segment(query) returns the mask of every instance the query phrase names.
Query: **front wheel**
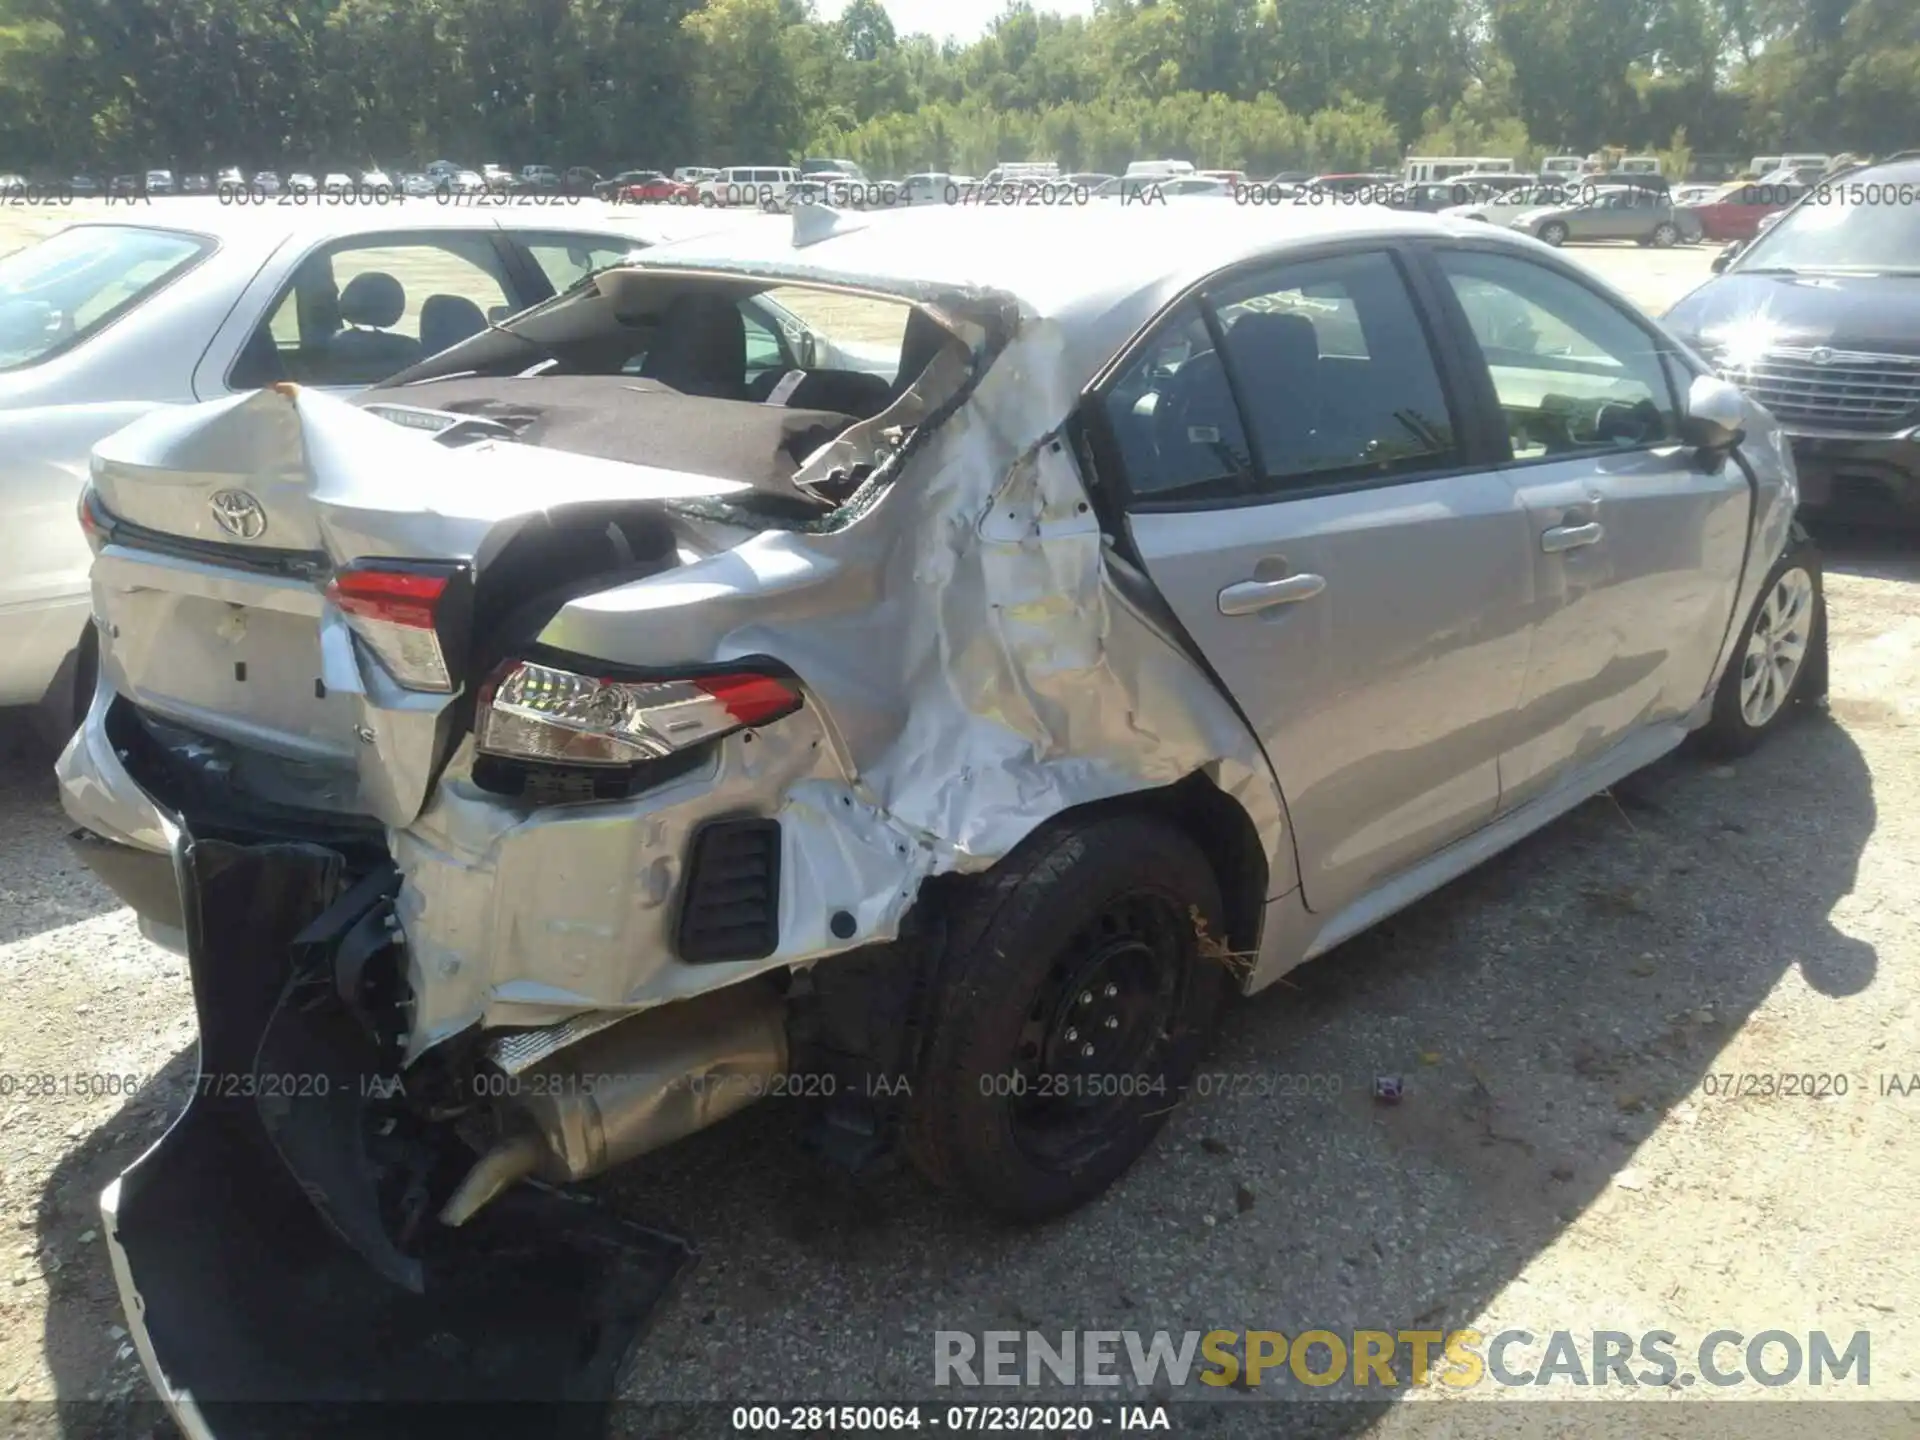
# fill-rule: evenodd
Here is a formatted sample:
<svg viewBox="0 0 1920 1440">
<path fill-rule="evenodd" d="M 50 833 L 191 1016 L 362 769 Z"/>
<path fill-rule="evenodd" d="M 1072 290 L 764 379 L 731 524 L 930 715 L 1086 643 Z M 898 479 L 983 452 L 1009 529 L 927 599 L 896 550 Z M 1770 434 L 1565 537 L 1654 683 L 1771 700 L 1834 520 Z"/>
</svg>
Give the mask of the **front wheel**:
<svg viewBox="0 0 1920 1440">
<path fill-rule="evenodd" d="M 1798 541 L 1771 569 L 1715 695 L 1711 717 L 1698 736 L 1703 748 L 1726 757 L 1750 753 L 1780 723 L 1794 702 L 1804 696 L 1817 698 L 1825 667 L 1826 623 L 1822 577 L 1818 556 L 1810 542 Z"/>
<path fill-rule="evenodd" d="M 928 1179 L 1007 1219 L 1029 1223 L 1067 1212 L 1103 1192 L 1144 1152 L 1187 1087 L 1216 1019 L 1228 980 L 1215 938 L 1223 935 L 1221 894 L 1210 864 L 1189 838 L 1166 825 L 1134 814 L 1055 826 L 1031 839 L 965 896 L 949 917 L 921 1074 L 904 1130 L 908 1153 Z"/>
<path fill-rule="evenodd" d="M 1550 222 L 1539 229 L 1539 238 L 1549 245 L 1557 248 L 1563 245 L 1569 236 L 1568 226 L 1560 222 Z"/>
</svg>

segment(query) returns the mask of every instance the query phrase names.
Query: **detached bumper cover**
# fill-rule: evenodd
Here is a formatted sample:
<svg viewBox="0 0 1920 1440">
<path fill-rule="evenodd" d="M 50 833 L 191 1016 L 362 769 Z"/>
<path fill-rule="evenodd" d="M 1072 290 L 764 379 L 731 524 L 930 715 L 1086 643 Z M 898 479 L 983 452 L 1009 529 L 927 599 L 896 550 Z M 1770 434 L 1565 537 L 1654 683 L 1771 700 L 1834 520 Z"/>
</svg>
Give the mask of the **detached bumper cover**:
<svg viewBox="0 0 1920 1440">
<path fill-rule="evenodd" d="M 621 1223 L 586 1204 L 525 1186 L 458 1232 L 429 1227 L 415 1250 L 419 1294 L 382 1276 L 322 1216 L 321 1205 L 351 1208 L 352 1194 L 308 1194 L 287 1167 L 260 1115 L 265 1091 L 294 1092 L 289 1104 L 314 1103 L 312 1077 L 269 1075 L 259 1068 L 263 1033 L 282 1007 L 294 938 L 346 888 L 339 856 L 309 845 L 238 846 L 183 837 L 175 849 L 201 1035 L 200 1076 L 190 1106 L 159 1142 L 105 1190 L 102 1207 L 114 1272 L 133 1337 L 153 1384 L 188 1436 L 410 1435 L 426 1429 L 417 1404 L 487 1403 L 486 1434 L 600 1434 L 618 1367 L 691 1255 L 680 1240 Z"/>
</svg>

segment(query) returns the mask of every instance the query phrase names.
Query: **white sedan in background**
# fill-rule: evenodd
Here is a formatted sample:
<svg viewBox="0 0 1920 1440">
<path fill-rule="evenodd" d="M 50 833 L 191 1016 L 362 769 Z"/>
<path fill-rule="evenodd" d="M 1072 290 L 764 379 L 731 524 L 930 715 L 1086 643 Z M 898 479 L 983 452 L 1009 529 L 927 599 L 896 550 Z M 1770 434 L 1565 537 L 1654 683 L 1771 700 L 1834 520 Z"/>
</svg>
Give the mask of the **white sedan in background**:
<svg viewBox="0 0 1920 1440">
<path fill-rule="evenodd" d="M 1547 182 L 1511 189 L 1499 194 L 1490 194 L 1478 201 L 1443 208 L 1439 214 L 1480 221 L 1504 227 L 1526 212 L 1544 207 L 1577 203 L 1583 190 L 1592 191 L 1590 182 L 1570 181 L 1566 182 Z"/>
<path fill-rule="evenodd" d="M 87 573 L 91 555 L 74 513 L 94 443 L 158 405 L 204 401 L 285 381 L 345 392 L 372 384 L 664 236 L 596 204 L 523 210 L 232 206 L 207 198 L 72 226 L 0 260 L 0 706 L 40 705 L 51 728 L 69 726 L 93 691 Z"/>
</svg>

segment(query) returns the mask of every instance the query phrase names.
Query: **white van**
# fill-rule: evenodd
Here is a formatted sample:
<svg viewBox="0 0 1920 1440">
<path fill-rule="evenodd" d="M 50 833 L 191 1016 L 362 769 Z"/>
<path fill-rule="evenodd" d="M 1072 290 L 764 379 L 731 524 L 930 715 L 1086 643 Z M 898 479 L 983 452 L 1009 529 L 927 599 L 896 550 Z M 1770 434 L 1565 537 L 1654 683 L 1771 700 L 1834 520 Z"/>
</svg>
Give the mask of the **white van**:
<svg viewBox="0 0 1920 1440">
<path fill-rule="evenodd" d="M 1402 179 L 1404 184 L 1411 185 L 1448 180 L 1472 172 L 1511 172 L 1515 166 L 1512 157 L 1469 156 L 1445 157 L 1408 157 L 1403 164 Z"/>
<path fill-rule="evenodd" d="M 1546 157 L 1541 163 L 1540 172 L 1541 177 L 1559 179 L 1576 179 L 1582 174 L 1586 161 L 1579 155 L 1559 155 Z"/>
<path fill-rule="evenodd" d="M 984 179 L 983 184 L 987 186 L 1005 185 L 1028 182 L 1044 182 L 1057 181 L 1060 177 L 1059 164 L 1051 162 L 1004 162 L 994 167 Z"/>
<path fill-rule="evenodd" d="M 1616 168 L 1615 173 L 1625 175 L 1659 175 L 1662 171 L 1662 163 L 1657 155 L 1623 156 Z"/>
<path fill-rule="evenodd" d="M 791 167 L 728 167 L 697 186 L 702 206 L 785 206 L 791 191 L 800 178 L 799 172 Z"/>
<path fill-rule="evenodd" d="M 1779 168 L 1785 169 L 1815 171 L 1823 173 L 1832 165 L 1832 157 L 1825 154 L 1788 154 L 1780 157 Z"/>
<path fill-rule="evenodd" d="M 1129 164 L 1123 178 L 1127 180 L 1151 180 L 1190 176 L 1195 173 L 1195 166 L 1190 162 L 1172 159 L 1134 161 Z"/>
</svg>

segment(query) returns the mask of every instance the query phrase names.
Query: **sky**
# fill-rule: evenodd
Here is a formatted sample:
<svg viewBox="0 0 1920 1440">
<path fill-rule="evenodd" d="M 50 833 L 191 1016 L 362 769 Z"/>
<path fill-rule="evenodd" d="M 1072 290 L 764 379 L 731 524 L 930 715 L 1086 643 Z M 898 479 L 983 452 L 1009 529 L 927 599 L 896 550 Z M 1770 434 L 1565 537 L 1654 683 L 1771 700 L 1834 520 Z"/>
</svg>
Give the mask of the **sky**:
<svg viewBox="0 0 1920 1440">
<path fill-rule="evenodd" d="M 953 38 L 964 42 L 978 38 L 1005 7 L 1005 0 L 882 0 L 898 34 L 927 33 L 938 39 Z M 1034 9 L 1065 14 L 1090 15 L 1093 9 L 1093 0 L 1036 0 Z M 817 0 L 817 10 L 823 19 L 836 19 L 845 7 L 846 0 Z"/>
</svg>

